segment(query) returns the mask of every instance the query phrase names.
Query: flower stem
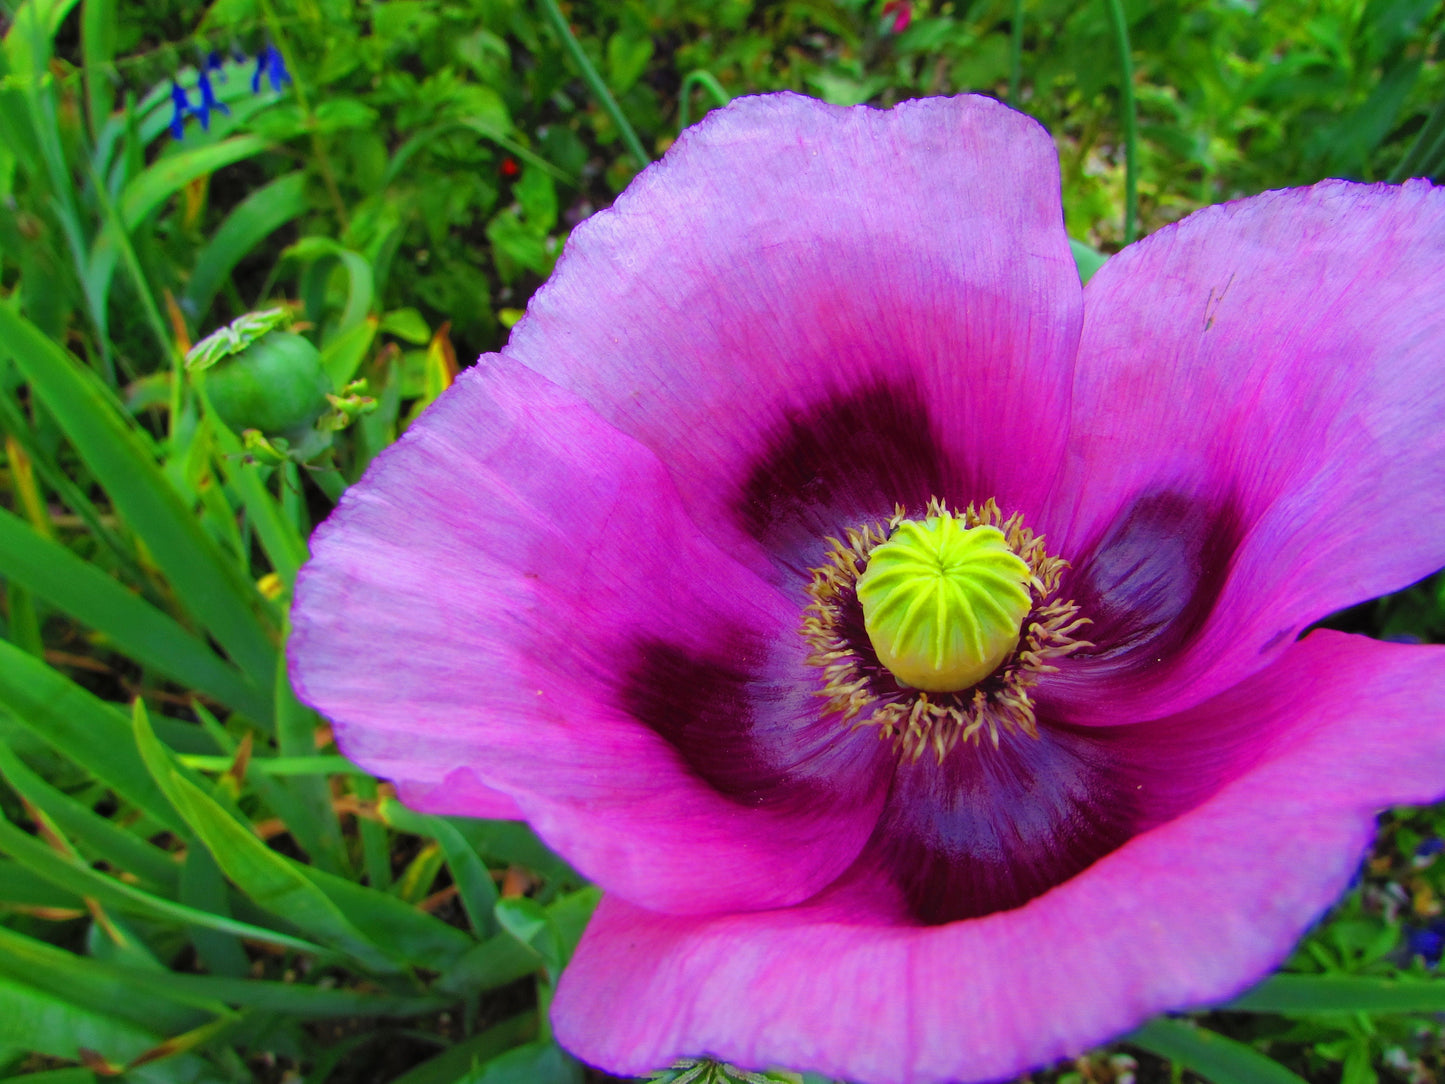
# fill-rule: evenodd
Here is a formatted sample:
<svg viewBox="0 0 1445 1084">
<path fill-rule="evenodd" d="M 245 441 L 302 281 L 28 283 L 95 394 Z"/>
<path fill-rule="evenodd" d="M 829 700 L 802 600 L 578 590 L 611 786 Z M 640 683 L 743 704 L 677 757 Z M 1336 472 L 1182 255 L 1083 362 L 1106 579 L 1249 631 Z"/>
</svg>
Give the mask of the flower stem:
<svg viewBox="0 0 1445 1084">
<path fill-rule="evenodd" d="M 1010 31 L 1010 60 L 1008 94 L 1007 101 L 1011 107 L 1018 108 L 1022 69 L 1023 25 L 1023 14 L 1024 0 L 1014 0 Z"/>
<path fill-rule="evenodd" d="M 595 98 L 617 127 L 625 145 L 638 164 L 639 169 L 645 168 L 652 162 L 636 132 L 627 120 L 600 74 L 587 56 L 571 29 L 556 0 L 539 0 L 540 5 L 555 29 Z"/>
<path fill-rule="evenodd" d="M 1133 64 L 1127 24 L 1121 0 L 1105 0 L 1119 55 L 1121 110 L 1124 129 L 1126 198 L 1124 239 L 1126 244 L 1132 243 L 1137 235 L 1137 215 L 1138 207 L 1136 146 L 1137 142 L 1137 111 L 1133 88 Z"/>
<path fill-rule="evenodd" d="M 713 99 L 716 105 L 725 106 L 731 102 L 731 97 L 711 73 L 702 69 L 691 71 L 683 80 L 679 92 L 679 132 L 686 129 L 691 122 L 690 111 L 691 94 L 694 87 L 699 86 L 703 87 Z"/>
</svg>

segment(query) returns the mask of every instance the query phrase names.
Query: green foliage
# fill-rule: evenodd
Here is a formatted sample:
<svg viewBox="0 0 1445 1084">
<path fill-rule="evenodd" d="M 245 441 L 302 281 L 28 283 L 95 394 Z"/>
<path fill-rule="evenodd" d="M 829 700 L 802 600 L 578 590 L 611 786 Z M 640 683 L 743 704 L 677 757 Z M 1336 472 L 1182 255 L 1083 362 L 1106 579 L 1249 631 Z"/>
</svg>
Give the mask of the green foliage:
<svg viewBox="0 0 1445 1084">
<path fill-rule="evenodd" d="M 1066 217 L 1085 278 L 1136 224 L 1146 233 L 1205 203 L 1325 177 L 1445 176 L 1445 12 L 1427 0 L 1303 0 L 1254 6 L 1234 0 L 927 0 L 900 34 L 875 0 L 632 0 L 611 4 L 470 0 L 167 1 L 25 0 L 4 5 L 0 57 L 0 571 L 5 583 L 0 674 L 0 1075 L 66 1082 L 119 1071 L 137 1081 L 236 1081 L 279 1067 L 317 1081 L 346 1079 L 362 1066 L 413 1084 L 579 1081 L 582 1069 L 552 1042 L 544 1009 L 598 897 L 523 825 L 419 815 L 338 755 L 324 722 L 295 699 L 282 662 L 287 606 L 309 533 L 345 488 L 478 353 L 498 346 L 562 251 L 569 229 L 618 193 L 690 120 L 740 94 L 786 88 L 848 103 L 977 90 L 1008 98 L 1047 125 L 1060 149 Z M 1131 1038 L 1134 1048 L 1216 1080 L 1342 1079 L 1347 1084 L 1439 1071 L 1441 985 L 1410 939 L 1438 920 L 1445 876 L 1418 848 L 1445 834 L 1445 814 L 1403 811 L 1390 818 L 1362 883 L 1277 976 L 1196 1025 L 1157 1020 Z M 277 307 L 318 369 L 298 426 L 251 422 L 216 405 L 182 367 L 191 344 L 240 316 Z M 1369 632 L 1437 638 L 1445 633 L 1445 595 L 1437 578 L 1339 619 Z M 201 99 L 197 57 L 238 47 L 252 56 L 273 42 L 293 84 L 250 90 L 255 61 L 225 60 L 213 83 L 219 108 L 171 135 L 173 75 L 193 105 Z M 800 1079 L 690 1061 L 662 1079 Z M 1083 1075 L 1111 1080 L 1116 1053 Z"/>
</svg>

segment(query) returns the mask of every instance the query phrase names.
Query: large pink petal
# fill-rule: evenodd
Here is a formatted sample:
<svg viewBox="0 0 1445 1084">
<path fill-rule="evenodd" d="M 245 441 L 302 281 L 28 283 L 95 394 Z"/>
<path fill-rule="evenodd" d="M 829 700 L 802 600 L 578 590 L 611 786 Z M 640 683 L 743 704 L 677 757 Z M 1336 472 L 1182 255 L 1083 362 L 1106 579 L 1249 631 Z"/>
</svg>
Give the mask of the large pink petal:
<svg viewBox="0 0 1445 1084">
<path fill-rule="evenodd" d="M 540 834 L 580 870 L 621 895 L 660 910 L 688 911 L 794 903 L 833 879 L 854 859 L 874 824 L 886 787 L 887 760 L 875 739 L 820 720 L 793 606 L 701 535 L 687 517 L 655 455 L 605 423 L 575 397 L 503 357 L 471 369 L 348 494 L 314 541 L 313 556 L 299 582 L 291 643 L 292 673 L 301 696 L 334 719 L 342 750 L 370 770 L 399 781 L 403 794 L 425 811 L 495 814 L 497 793 L 512 799 Z"/>
<path fill-rule="evenodd" d="M 560 987 L 552 1014 L 559 1039 L 579 1056 L 615 1071 L 638 1073 L 704 1051 L 744 1065 L 814 1069 L 869 1084 L 1001 1079 L 1113 1038 L 1158 1012 L 1218 1001 L 1247 988 L 1281 960 L 1301 933 L 1344 889 L 1372 834 L 1375 810 L 1390 804 L 1435 800 L 1445 788 L 1445 648 L 1409 648 L 1321 631 L 1287 650 L 1272 667 L 1180 720 L 1181 727 L 1254 718 L 1262 736 L 1256 765 L 1189 812 L 1145 832 L 1069 881 L 1016 910 L 936 927 L 911 926 L 900 894 L 862 868 L 811 903 L 771 913 L 666 919 L 606 896 Z"/>
<path fill-rule="evenodd" d="M 916 509 L 934 494 L 961 505 L 995 496 L 1005 510 L 1037 508 L 1050 485 L 1063 450 L 1082 294 L 1062 226 L 1056 153 L 1047 134 L 1033 120 L 979 96 L 906 102 L 891 110 L 845 109 L 789 94 L 741 99 L 684 133 L 662 162 L 645 171 L 614 204 L 573 231 L 554 277 L 534 296 L 505 353 L 580 394 L 605 417 L 655 450 L 668 466 L 698 524 L 743 554 L 755 542 L 788 569 L 813 563 L 826 535 L 891 514 L 897 501 Z"/>
<path fill-rule="evenodd" d="M 1445 191 L 1417 181 L 1401 187 L 1326 182 L 1311 189 L 1277 192 L 1199 212 L 1113 257 L 1090 282 L 1073 406 L 1071 457 L 1050 513 L 1050 537 L 1076 565 L 1073 588 L 1097 622 L 1087 635 L 1114 650 L 1075 662 L 1052 692 L 1081 722 L 1156 717 L 1195 703 L 1269 663 L 1306 625 L 1337 609 L 1404 586 L 1445 563 Z"/>
</svg>

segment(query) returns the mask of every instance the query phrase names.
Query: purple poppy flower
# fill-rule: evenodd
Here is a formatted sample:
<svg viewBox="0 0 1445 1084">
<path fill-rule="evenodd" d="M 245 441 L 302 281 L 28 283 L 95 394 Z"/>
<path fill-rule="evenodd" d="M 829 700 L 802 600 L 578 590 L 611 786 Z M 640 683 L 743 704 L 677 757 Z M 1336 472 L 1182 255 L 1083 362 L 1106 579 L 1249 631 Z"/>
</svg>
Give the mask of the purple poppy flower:
<svg viewBox="0 0 1445 1084">
<path fill-rule="evenodd" d="M 1306 627 L 1333 610 L 1405 585 L 1445 563 L 1445 198 L 1423 181 L 1396 188 L 1332 182 L 1204 210 L 1117 255 L 1081 290 L 1063 228 L 1054 147 L 1035 122 L 979 97 L 847 110 L 786 94 L 738 101 L 688 132 L 609 209 L 580 226 L 503 353 L 482 358 L 371 470 L 319 532 L 297 592 L 291 671 L 303 697 L 334 719 L 342 748 L 423 811 L 521 817 L 606 892 L 553 1003 L 556 1035 L 584 1060 L 627 1074 L 705 1053 L 745 1066 L 812 1069 L 874 1084 L 1003 1078 L 1118 1035 L 1155 1013 L 1229 998 L 1266 974 L 1352 877 L 1381 806 L 1434 799 L 1445 791 L 1444 654 Z M 965 690 L 914 672 L 868 595 L 890 587 L 880 546 L 966 527 L 1015 575 L 1000 664 Z"/>
</svg>

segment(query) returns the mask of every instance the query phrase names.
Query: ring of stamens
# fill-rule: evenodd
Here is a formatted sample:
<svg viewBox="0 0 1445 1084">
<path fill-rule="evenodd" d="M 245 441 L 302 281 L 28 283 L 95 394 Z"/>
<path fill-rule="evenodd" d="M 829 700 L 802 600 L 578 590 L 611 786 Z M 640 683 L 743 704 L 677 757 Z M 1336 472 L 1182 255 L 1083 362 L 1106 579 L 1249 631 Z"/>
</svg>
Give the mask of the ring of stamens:
<svg viewBox="0 0 1445 1084">
<path fill-rule="evenodd" d="M 1033 605 L 1023 623 L 1023 634 L 1013 655 L 991 675 L 970 688 L 954 693 L 925 692 L 899 683 L 879 661 L 866 632 L 856 586 L 873 549 L 883 543 L 907 515 L 901 505 L 887 523 L 867 524 L 844 531 L 844 539 L 829 538 L 824 564 L 812 570 L 802 632 L 810 648 L 808 661 L 823 670 L 825 711 L 854 726 L 877 726 L 881 738 L 894 740 L 902 756 L 914 760 L 931 748 L 940 761 L 961 741 L 977 742 L 985 733 L 997 749 L 1002 732 L 1039 737 L 1031 691 L 1042 674 L 1058 670 L 1053 662 L 1091 644 L 1074 636 L 1087 622 L 1075 602 L 1053 598 L 1068 562 L 1047 553 L 1043 538 L 1034 535 L 1017 512 L 1005 519 L 993 499 L 955 513 L 933 497 L 924 516 L 954 515 L 966 528 L 993 526 L 1003 534 L 1010 549 L 1028 565 Z"/>
</svg>

